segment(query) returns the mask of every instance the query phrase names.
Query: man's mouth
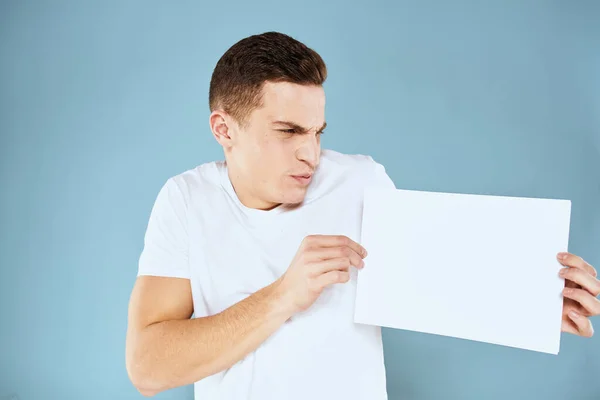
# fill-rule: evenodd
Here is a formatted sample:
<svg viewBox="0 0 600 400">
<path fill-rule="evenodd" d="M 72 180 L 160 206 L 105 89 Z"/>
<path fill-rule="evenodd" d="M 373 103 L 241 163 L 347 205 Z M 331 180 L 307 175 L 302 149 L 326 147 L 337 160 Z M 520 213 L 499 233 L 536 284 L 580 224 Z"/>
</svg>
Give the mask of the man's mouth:
<svg viewBox="0 0 600 400">
<path fill-rule="evenodd" d="M 292 175 L 292 177 L 300 183 L 304 185 L 310 183 L 312 176 L 312 174 L 302 174 L 298 175 Z"/>
</svg>

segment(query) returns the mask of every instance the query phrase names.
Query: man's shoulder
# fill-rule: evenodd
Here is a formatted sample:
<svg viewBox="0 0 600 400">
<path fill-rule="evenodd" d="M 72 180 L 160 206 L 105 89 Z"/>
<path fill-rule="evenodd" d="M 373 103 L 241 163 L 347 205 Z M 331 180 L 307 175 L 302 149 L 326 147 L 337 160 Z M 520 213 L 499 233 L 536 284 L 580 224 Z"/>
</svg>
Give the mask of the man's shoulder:
<svg viewBox="0 0 600 400">
<path fill-rule="evenodd" d="M 329 149 L 323 149 L 321 153 L 321 162 L 325 162 L 331 165 L 349 168 L 366 169 L 373 168 L 377 163 L 372 156 L 364 154 L 358 154 L 344 153 Z"/>
<path fill-rule="evenodd" d="M 326 169 L 339 169 L 347 171 L 358 177 L 370 178 L 374 174 L 378 174 L 386 169 L 370 155 L 364 154 L 356 154 L 344 153 L 329 149 L 324 149 L 321 153 L 321 162 Z"/>
<path fill-rule="evenodd" d="M 394 187 L 393 182 L 387 174 L 386 169 L 383 165 L 374 159 L 371 155 L 363 154 L 351 154 L 327 149 L 322 151 L 321 156 L 322 162 L 331 173 L 333 170 L 338 169 L 351 176 L 353 181 L 365 186 L 373 185 L 383 187 Z"/>
<path fill-rule="evenodd" d="M 223 161 L 213 161 L 200 164 L 194 167 L 171 176 L 167 180 L 166 185 L 174 186 L 188 198 L 199 192 L 205 195 L 210 192 L 221 188 L 221 174 L 225 165 Z"/>
</svg>

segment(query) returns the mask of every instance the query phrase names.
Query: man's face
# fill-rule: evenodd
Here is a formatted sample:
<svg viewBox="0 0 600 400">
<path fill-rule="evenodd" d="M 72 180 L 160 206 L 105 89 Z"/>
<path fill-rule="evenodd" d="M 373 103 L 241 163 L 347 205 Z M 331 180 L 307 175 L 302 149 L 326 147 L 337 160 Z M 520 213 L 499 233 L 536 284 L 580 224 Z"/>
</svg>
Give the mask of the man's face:
<svg viewBox="0 0 600 400">
<path fill-rule="evenodd" d="M 231 180 L 242 203 L 252 208 L 269 209 L 279 204 L 297 204 L 303 202 L 312 175 L 320 161 L 320 135 L 325 126 L 325 96 L 323 88 L 319 86 L 306 86 L 283 82 L 278 83 L 266 83 L 263 89 L 263 106 L 251 113 L 245 127 L 241 128 L 236 123 L 228 123 L 228 135 L 230 139 L 224 147 Z"/>
</svg>

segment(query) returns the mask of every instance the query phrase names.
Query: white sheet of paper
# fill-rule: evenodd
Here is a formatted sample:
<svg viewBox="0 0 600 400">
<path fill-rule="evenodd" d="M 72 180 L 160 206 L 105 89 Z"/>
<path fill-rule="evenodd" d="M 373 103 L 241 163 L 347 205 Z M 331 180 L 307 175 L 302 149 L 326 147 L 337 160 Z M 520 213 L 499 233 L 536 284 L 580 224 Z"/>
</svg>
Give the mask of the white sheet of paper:
<svg viewBox="0 0 600 400">
<path fill-rule="evenodd" d="M 368 189 L 365 193 L 361 242 L 368 251 L 364 270 L 359 270 L 354 322 L 454 337 L 558 355 L 560 345 L 563 279 L 558 275 L 561 266 L 555 254 L 568 248 L 571 207 L 570 200 L 542 199 L 384 189 Z"/>
</svg>

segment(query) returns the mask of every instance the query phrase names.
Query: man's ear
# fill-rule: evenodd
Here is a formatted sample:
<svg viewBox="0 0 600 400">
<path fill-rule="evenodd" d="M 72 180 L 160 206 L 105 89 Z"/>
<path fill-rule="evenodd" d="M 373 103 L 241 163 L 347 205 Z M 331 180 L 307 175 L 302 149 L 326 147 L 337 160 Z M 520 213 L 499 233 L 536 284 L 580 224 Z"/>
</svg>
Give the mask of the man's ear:
<svg viewBox="0 0 600 400">
<path fill-rule="evenodd" d="M 220 145 L 224 148 L 228 148 L 232 146 L 233 142 L 232 133 L 233 135 L 232 124 L 232 120 L 227 113 L 220 110 L 216 110 L 211 113 L 209 118 L 209 122 L 212 133 L 215 138 Z"/>
</svg>

